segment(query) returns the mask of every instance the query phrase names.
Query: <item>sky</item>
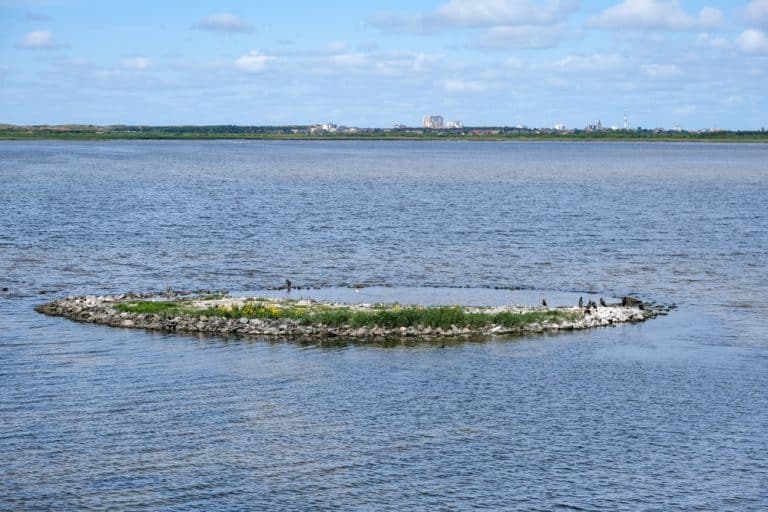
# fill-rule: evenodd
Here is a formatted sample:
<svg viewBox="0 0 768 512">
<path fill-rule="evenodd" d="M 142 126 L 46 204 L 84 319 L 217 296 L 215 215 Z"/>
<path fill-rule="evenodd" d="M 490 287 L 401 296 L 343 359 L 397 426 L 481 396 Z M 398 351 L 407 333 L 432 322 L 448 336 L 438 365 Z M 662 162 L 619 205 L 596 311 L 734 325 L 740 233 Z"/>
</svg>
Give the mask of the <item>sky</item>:
<svg viewBox="0 0 768 512">
<path fill-rule="evenodd" d="M 276 1 L 0 0 L 0 124 L 142 124 L 146 125 L 207 124 L 271 125 L 330 123 L 361 127 L 418 126 L 426 113 L 474 126 L 582 127 L 591 124 L 622 127 L 625 110 L 631 127 L 754 129 L 768 128 L 768 0 L 394 0 Z"/>
</svg>

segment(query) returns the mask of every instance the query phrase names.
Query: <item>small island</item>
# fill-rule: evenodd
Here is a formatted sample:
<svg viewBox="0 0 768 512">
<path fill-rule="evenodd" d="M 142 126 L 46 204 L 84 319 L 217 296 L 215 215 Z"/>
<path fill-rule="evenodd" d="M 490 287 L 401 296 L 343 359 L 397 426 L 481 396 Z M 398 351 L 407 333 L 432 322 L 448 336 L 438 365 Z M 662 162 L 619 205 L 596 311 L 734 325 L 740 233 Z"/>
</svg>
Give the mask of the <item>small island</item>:
<svg viewBox="0 0 768 512">
<path fill-rule="evenodd" d="M 233 297 L 223 294 L 195 294 L 172 292 L 151 292 L 101 296 L 72 296 L 37 306 L 36 311 L 49 315 L 65 317 L 75 321 L 120 327 L 212 335 L 264 337 L 301 340 L 333 338 L 372 342 L 396 339 L 470 338 L 577 330 L 627 323 L 641 322 L 668 312 L 669 307 L 643 303 L 634 297 L 626 297 L 619 303 L 598 305 L 591 302 L 585 306 L 559 307 L 513 305 L 492 307 L 450 305 L 440 306 L 403 305 L 396 303 L 356 304 L 300 299 L 265 297 Z"/>
</svg>

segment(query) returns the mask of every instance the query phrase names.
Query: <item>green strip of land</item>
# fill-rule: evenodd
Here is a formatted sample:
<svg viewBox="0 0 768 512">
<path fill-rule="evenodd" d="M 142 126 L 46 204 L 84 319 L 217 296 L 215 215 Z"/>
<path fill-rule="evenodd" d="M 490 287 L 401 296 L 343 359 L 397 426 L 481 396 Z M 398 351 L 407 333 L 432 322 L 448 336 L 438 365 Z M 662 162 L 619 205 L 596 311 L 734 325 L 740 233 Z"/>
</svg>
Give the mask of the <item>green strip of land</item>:
<svg viewBox="0 0 768 512">
<path fill-rule="evenodd" d="M 559 131 L 555 130 L 513 127 L 473 127 L 438 130 L 419 128 L 344 128 L 335 132 L 326 132 L 311 126 L 296 125 L 286 126 L 249 126 L 227 125 L 195 126 L 143 126 L 121 125 L 104 126 L 88 125 L 42 125 L 28 126 L 0 125 L 0 140 L 167 140 L 267 139 L 278 140 L 494 140 L 591 141 L 750 142 L 768 142 L 768 131 L 679 131 L 655 129 L 615 130 L 579 130 Z"/>
<path fill-rule="evenodd" d="M 327 304 L 305 305 L 289 302 L 255 301 L 201 308 L 192 301 L 139 301 L 116 304 L 116 310 L 129 313 L 158 315 L 167 317 L 184 316 L 261 319 L 275 320 L 286 319 L 298 321 L 302 325 L 323 325 L 329 327 L 348 327 L 352 328 L 371 327 L 393 328 L 410 327 L 449 328 L 454 327 L 475 329 L 495 325 L 511 328 L 520 328 L 533 324 L 571 322 L 584 318 L 583 311 L 551 310 L 516 312 L 509 311 L 489 312 L 456 306 L 422 307 L 418 306 L 376 305 L 369 308 L 357 308 L 348 306 Z"/>
</svg>

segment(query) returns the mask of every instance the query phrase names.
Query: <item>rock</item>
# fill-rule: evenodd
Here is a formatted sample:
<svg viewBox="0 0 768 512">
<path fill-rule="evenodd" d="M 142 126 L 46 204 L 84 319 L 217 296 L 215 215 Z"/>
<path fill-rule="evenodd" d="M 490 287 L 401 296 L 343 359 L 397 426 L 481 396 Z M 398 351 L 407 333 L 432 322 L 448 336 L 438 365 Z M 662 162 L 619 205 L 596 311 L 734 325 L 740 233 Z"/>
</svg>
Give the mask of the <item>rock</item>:
<svg viewBox="0 0 768 512">
<path fill-rule="evenodd" d="M 635 297 L 628 296 L 623 297 L 621 305 L 624 307 L 637 307 L 643 310 L 643 302 Z"/>
</svg>

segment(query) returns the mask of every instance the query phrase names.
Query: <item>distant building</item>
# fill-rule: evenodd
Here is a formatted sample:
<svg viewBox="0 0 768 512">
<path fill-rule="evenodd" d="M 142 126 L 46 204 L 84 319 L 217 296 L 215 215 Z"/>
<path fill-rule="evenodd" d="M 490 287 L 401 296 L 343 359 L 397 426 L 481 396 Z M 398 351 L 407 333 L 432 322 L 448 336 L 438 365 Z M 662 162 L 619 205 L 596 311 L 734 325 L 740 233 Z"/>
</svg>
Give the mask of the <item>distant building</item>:
<svg viewBox="0 0 768 512">
<path fill-rule="evenodd" d="M 460 120 L 456 120 L 454 121 L 448 121 L 445 123 L 445 127 L 449 129 L 459 129 L 463 128 L 463 124 Z"/>
<path fill-rule="evenodd" d="M 557 124 L 554 126 L 554 130 L 561 131 L 565 131 L 566 129 L 566 125 L 561 123 L 562 124 Z"/>
<path fill-rule="evenodd" d="M 440 129 L 444 128 L 444 120 L 443 116 L 432 116 L 428 115 L 423 117 L 423 125 L 425 128 L 436 129 Z"/>
</svg>

